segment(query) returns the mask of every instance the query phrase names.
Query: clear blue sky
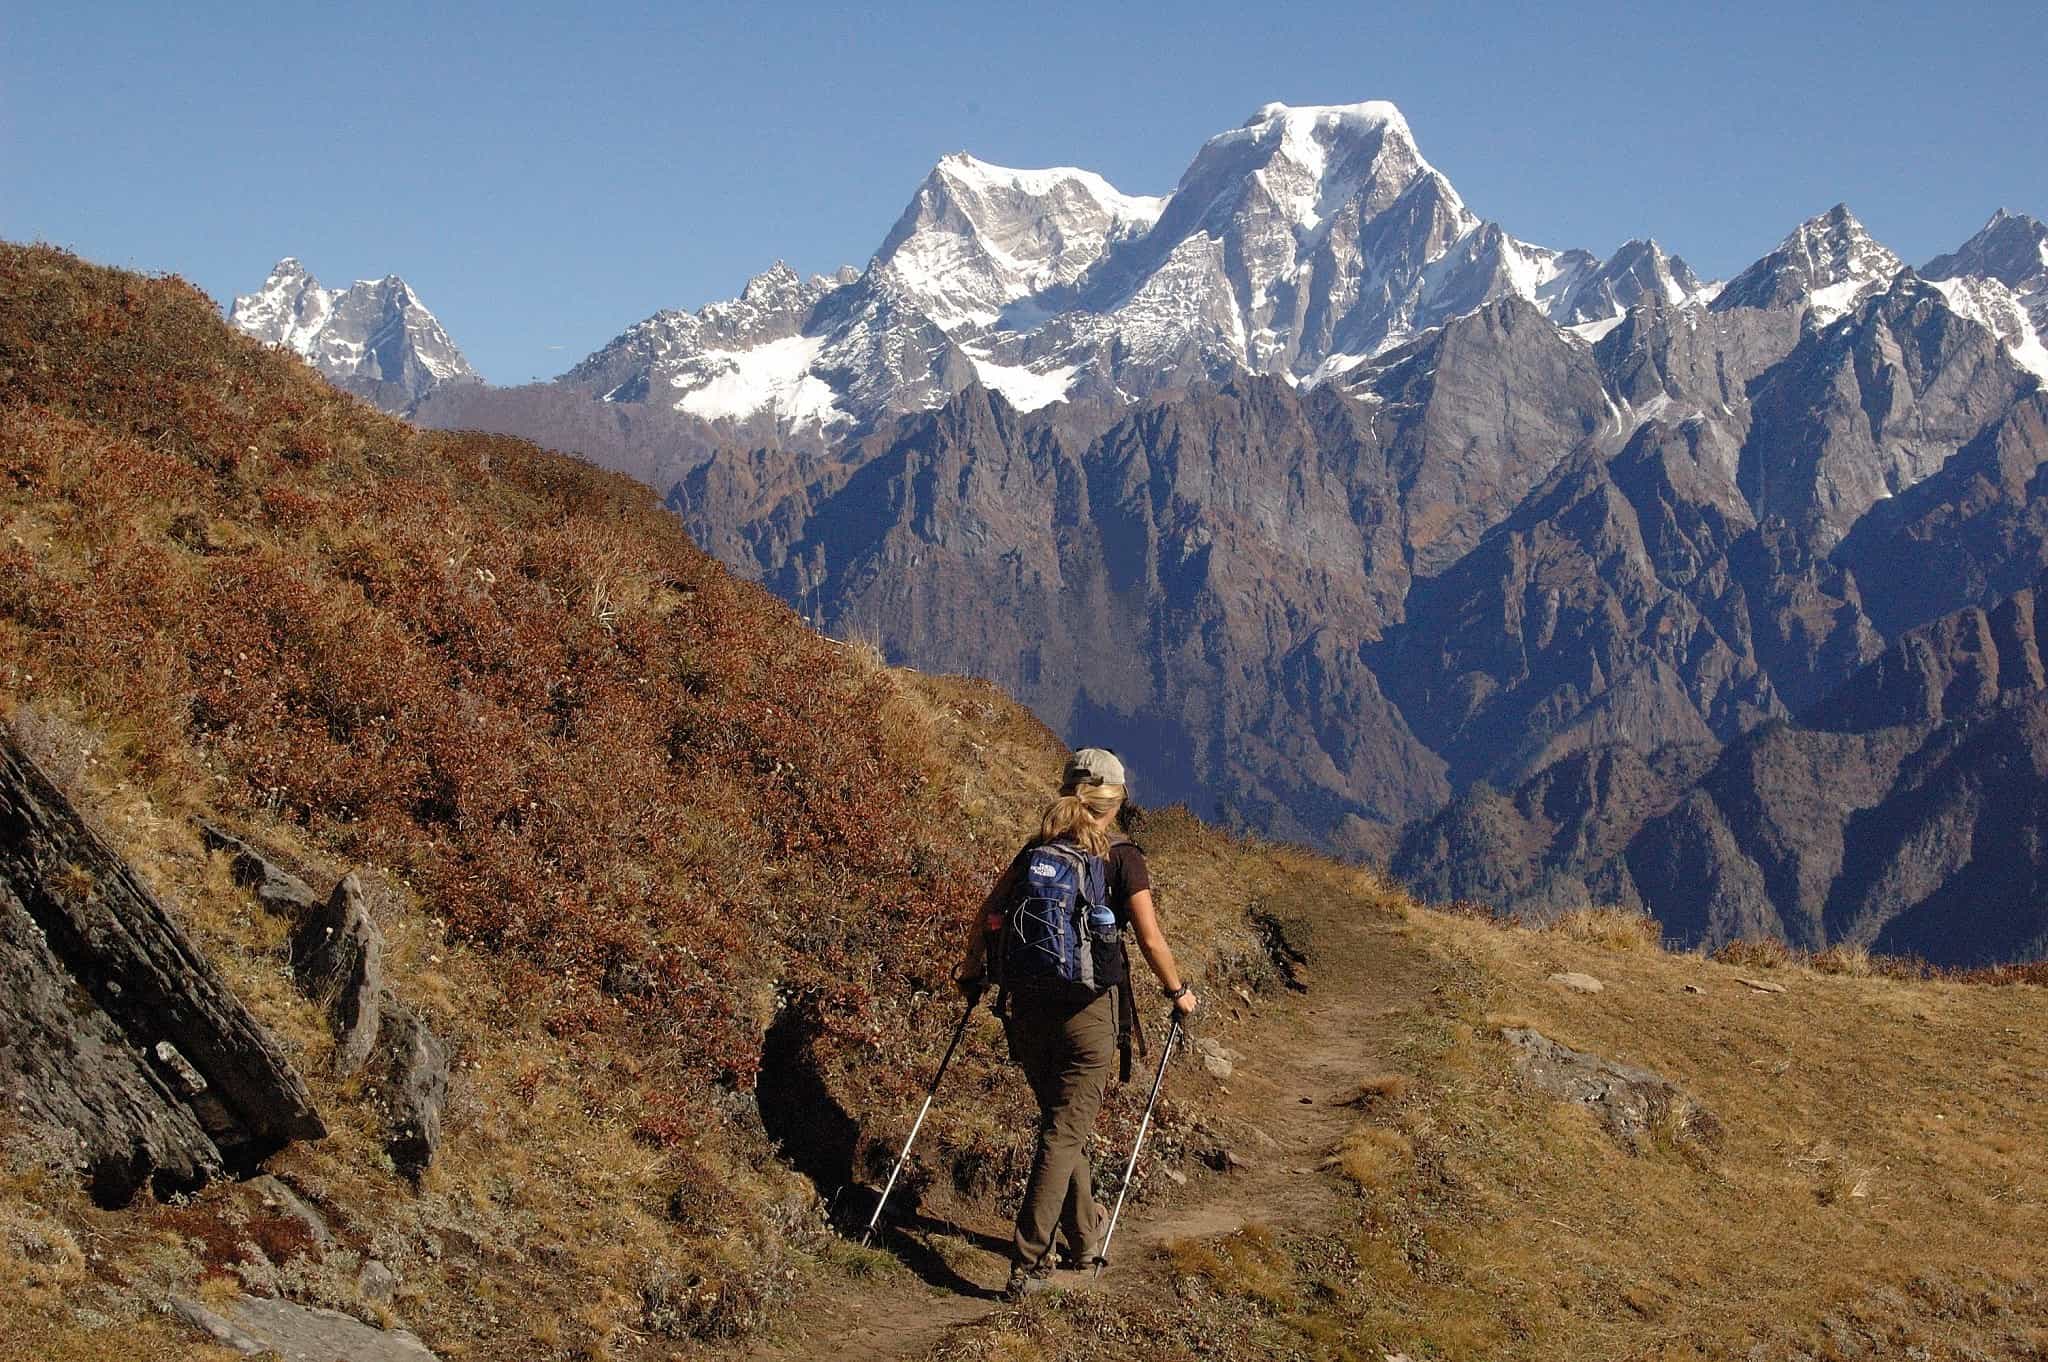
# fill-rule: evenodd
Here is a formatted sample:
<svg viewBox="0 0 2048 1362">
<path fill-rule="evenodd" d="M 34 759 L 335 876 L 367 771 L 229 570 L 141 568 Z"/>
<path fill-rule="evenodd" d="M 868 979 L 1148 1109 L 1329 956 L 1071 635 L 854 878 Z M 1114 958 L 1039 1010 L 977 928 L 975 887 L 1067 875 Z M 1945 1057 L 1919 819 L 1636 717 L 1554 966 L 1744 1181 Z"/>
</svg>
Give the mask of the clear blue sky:
<svg viewBox="0 0 2048 1362">
<path fill-rule="evenodd" d="M 1004 165 L 1085 165 L 1129 192 L 1166 193 L 1205 136 L 1240 123 L 1260 104 L 1392 99 L 1473 208 L 1529 241 L 1607 251 L 1631 235 L 1652 234 L 1708 275 L 1727 275 L 1765 251 L 1800 220 L 1845 199 L 1878 237 L 1915 263 L 1961 242 L 1999 205 L 2048 217 L 2048 121 L 2040 98 L 2048 54 L 2040 4 L 1700 4 L 1181 3 L 1177 4 L 594 5 L 582 13 L 519 6 L 16 4 L 0 10 L 0 236 L 56 242 L 98 261 L 183 275 L 222 300 L 255 287 L 278 256 L 296 254 L 326 283 L 405 274 L 481 371 L 499 383 L 555 374 L 653 310 L 725 297 L 779 256 L 806 273 L 866 261 L 936 158 L 959 148 Z"/>
</svg>

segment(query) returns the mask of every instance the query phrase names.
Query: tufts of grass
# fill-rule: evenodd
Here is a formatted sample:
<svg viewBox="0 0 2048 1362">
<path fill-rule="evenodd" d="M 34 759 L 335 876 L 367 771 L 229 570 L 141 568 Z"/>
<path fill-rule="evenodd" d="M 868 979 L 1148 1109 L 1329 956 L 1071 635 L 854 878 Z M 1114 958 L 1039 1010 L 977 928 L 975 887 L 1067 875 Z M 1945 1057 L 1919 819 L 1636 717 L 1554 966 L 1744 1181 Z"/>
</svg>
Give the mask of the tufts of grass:
<svg viewBox="0 0 2048 1362">
<path fill-rule="evenodd" d="M 1341 1100 L 1344 1105 L 1355 1106 L 1374 1112 L 1382 1112 L 1400 1106 L 1414 1090 L 1414 1081 L 1409 1075 L 1395 1070 L 1374 1075 L 1360 1082 L 1355 1089 Z"/>
<path fill-rule="evenodd" d="M 1300 1301 L 1293 1262 L 1275 1232 L 1268 1226 L 1255 1224 L 1215 1240 L 1177 1240 L 1168 1246 L 1167 1256 L 1174 1273 L 1200 1280 L 1219 1293 L 1253 1303 L 1269 1312 L 1293 1309 Z"/>
<path fill-rule="evenodd" d="M 901 1262 L 893 1255 L 881 1249 L 862 1246 L 856 1242 L 835 1236 L 825 1241 L 817 1254 L 821 1262 L 840 1275 L 853 1281 L 868 1281 L 903 1271 Z"/>
<path fill-rule="evenodd" d="M 1407 1172 L 1412 1164 L 1414 1149 L 1410 1139 L 1398 1131 L 1375 1125 L 1360 1125 L 1347 1132 L 1331 1161 L 1339 1173 L 1362 1191 L 1374 1191 L 1386 1188 Z"/>
<path fill-rule="evenodd" d="M 1794 963 L 1798 957 L 1785 943 L 1775 938 L 1751 938 L 1745 937 L 1728 942 L 1713 953 L 1712 958 L 1719 962 L 1741 968 L 1764 970 L 1786 967 Z"/>
<path fill-rule="evenodd" d="M 1610 906 L 1580 908 L 1563 914 L 1548 924 L 1549 931 L 1573 940 L 1614 950 L 1658 950 L 1662 948 L 1662 928 L 1655 918 L 1638 910 Z"/>
<path fill-rule="evenodd" d="M 1807 963 L 1816 971 L 1825 974 L 1864 978 L 1878 973 L 1878 966 L 1866 946 L 1850 943 L 1838 943 L 1812 956 Z"/>
</svg>

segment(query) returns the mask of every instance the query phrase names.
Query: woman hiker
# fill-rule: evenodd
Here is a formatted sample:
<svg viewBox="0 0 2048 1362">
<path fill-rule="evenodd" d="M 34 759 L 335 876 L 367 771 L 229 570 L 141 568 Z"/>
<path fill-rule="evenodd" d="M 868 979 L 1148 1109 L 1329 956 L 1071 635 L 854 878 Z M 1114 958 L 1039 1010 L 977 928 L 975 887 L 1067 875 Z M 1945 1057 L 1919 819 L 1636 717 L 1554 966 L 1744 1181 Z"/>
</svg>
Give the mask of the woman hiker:
<svg viewBox="0 0 2048 1362">
<path fill-rule="evenodd" d="M 1035 1155 L 1015 1229 L 1014 1262 L 1005 1293 L 1013 1298 L 1050 1286 L 1057 1233 L 1077 1268 L 1095 1262 L 1106 1225 L 1106 1210 L 1093 1198 L 1091 1170 L 1085 1151 L 1113 1065 L 1121 1049 L 1128 1070 L 1128 1036 L 1135 1027 L 1129 971 L 1121 933 L 1128 924 L 1155 977 L 1182 1017 L 1197 1007 L 1157 922 L 1146 861 L 1140 848 L 1114 828 L 1115 819 L 1126 799 L 1126 777 L 1121 761 L 1109 750 L 1088 747 L 1074 753 L 1064 770 L 1059 795 L 1043 814 L 1038 836 L 1018 852 L 977 913 L 956 979 L 971 1000 L 984 986 L 989 929 L 1027 901 L 1027 878 L 1054 873 L 1063 859 L 1077 867 L 1098 928 L 1088 939 L 1092 978 L 1080 985 L 1000 976 L 999 1006 L 1011 1054 L 1023 1069 L 1041 1109 Z M 1105 905 L 1115 927 L 1100 919 Z"/>
</svg>

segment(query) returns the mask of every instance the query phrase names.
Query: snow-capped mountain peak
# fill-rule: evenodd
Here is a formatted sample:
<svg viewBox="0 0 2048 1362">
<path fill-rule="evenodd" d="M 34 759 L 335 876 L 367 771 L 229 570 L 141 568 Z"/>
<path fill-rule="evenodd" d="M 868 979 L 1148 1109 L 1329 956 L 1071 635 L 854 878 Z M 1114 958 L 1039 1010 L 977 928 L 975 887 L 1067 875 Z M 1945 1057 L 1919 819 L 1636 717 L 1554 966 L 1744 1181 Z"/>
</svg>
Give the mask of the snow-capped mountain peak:
<svg viewBox="0 0 2048 1362">
<path fill-rule="evenodd" d="M 235 297 L 230 320 L 243 331 L 271 344 L 283 345 L 310 359 L 317 339 L 331 314 L 336 294 L 324 289 L 297 258 L 288 256 L 277 262 L 257 293 Z"/>
<path fill-rule="evenodd" d="M 1919 273 L 1943 292 L 1957 311 L 1980 322 L 2004 339 L 2022 365 L 2048 380 L 2048 256 L 2048 226 L 2029 216 L 1998 209 L 1982 228 L 1958 249 L 1928 262 Z"/>
<path fill-rule="evenodd" d="M 1348 105 L 1300 106 L 1269 102 L 1240 126 L 1209 138 L 1185 172 L 1160 225 L 1169 232 L 1199 225 L 1221 233 L 1245 213 L 1271 213 L 1304 232 L 1313 232 L 1353 202 L 1362 221 L 1380 216 L 1419 180 L 1434 177 L 1446 211 L 1462 232 L 1478 224 L 1461 199 L 1421 154 L 1405 118 L 1393 103 L 1376 101 Z"/>
<path fill-rule="evenodd" d="M 876 255 L 879 264 L 939 325 L 975 329 L 991 326 L 1012 302 L 1073 283 L 1094 265 L 1108 245 L 1140 233 L 1155 221 L 1167 200 L 1124 194 L 1094 172 L 1066 167 L 1021 170 L 993 165 L 962 152 L 944 157 L 928 176 Z"/>
<path fill-rule="evenodd" d="M 687 413 L 739 422 L 767 412 L 779 428 L 808 423 L 821 430 L 935 402 L 975 377 L 1023 408 L 1074 396 L 1120 401 L 1165 385 L 1249 370 L 1308 384 L 1506 294 L 1522 295 L 1559 322 L 1615 318 L 1643 291 L 1688 297 L 1698 282 L 1653 247 L 1645 260 L 1610 261 L 1524 243 L 1475 215 L 1421 151 L 1406 119 L 1394 104 L 1264 105 L 1242 125 L 1205 140 L 1168 197 L 1129 195 L 1093 172 L 1070 167 L 1016 170 L 958 152 L 937 161 L 861 276 L 804 282 L 780 263 L 728 302 L 648 319 L 571 372 L 571 380 L 613 401 L 664 401 Z M 771 345 L 773 361 L 747 353 Z"/>
<path fill-rule="evenodd" d="M 1551 310 L 1552 317 L 1586 339 L 1596 340 L 1621 322 L 1628 310 L 1646 300 L 1668 305 L 1704 302 L 1713 295 L 1713 287 L 1702 282 L 1682 258 L 1668 254 L 1655 239 L 1631 239 L 1581 279 L 1569 296 Z"/>
<path fill-rule="evenodd" d="M 1943 288 L 1955 303 L 1957 295 L 1945 285 L 1953 283 L 1965 286 L 1986 316 L 1986 324 L 2006 337 L 2024 363 L 2041 372 L 2025 339 L 2015 339 L 2004 298 L 2020 309 L 2037 346 L 2048 336 L 2048 226 L 2030 216 L 2010 213 L 2001 207 L 1986 224 L 1957 250 L 1928 262 L 1919 273 Z M 1995 319 L 2007 318 L 2003 326 Z"/>
<path fill-rule="evenodd" d="M 1904 265 L 1897 255 L 1874 240 L 1844 204 L 1801 224 L 1778 247 L 1732 280 L 1715 301 L 1715 308 L 1804 306 L 1815 321 L 1825 325 L 1853 310 L 1863 299 L 1885 287 Z"/>
<path fill-rule="evenodd" d="M 1968 274 L 1993 278 L 2015 290 L 2028 290 L 2039 281 L 2048 280 L 2048 226 L 2028 215 L 2011 213 L 2000 207 L 1983 227 L 1956 251 L 1932 260 L 1919 272 L 1928 279 L 1943 279 Z"/>
<path fill-rule="evenodd" d="M 297 258 L 281 258 L 257 293 L 235 297 L 228 320 L 240 330 L 264 342 L 292 349 L 337 384 L 392 412 L 404 412 L 439 385 L 481 380 L 409 284 L 395 274 L 376 280 L 359 280 L 346 289 L 325 289 Z"/>
</svg>

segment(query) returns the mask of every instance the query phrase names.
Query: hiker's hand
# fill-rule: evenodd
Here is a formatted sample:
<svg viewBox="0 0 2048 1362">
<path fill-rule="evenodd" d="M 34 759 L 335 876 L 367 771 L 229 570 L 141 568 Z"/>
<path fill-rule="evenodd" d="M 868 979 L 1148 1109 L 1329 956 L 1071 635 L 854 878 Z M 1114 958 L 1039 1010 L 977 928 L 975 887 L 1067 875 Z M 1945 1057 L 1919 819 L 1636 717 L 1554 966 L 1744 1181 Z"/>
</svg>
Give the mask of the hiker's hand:
<svg viewBox="0 0 2048 1362">
<path fill-rule="evenodd" d="M 960 992 L 970 1005 L 977 1003 L 986 986 L 986 979 L 980 975 L 957 972 L 955 978 L 955 983 Z"/>
<path fill-rule="evenodd" d="M 1198 1002 L 1196 994 L 1191 989 L 1174 1000 L 1174 1006 L 1178 1015 L 1184 1019 L 1195 1012 Z"/>
</svg>

